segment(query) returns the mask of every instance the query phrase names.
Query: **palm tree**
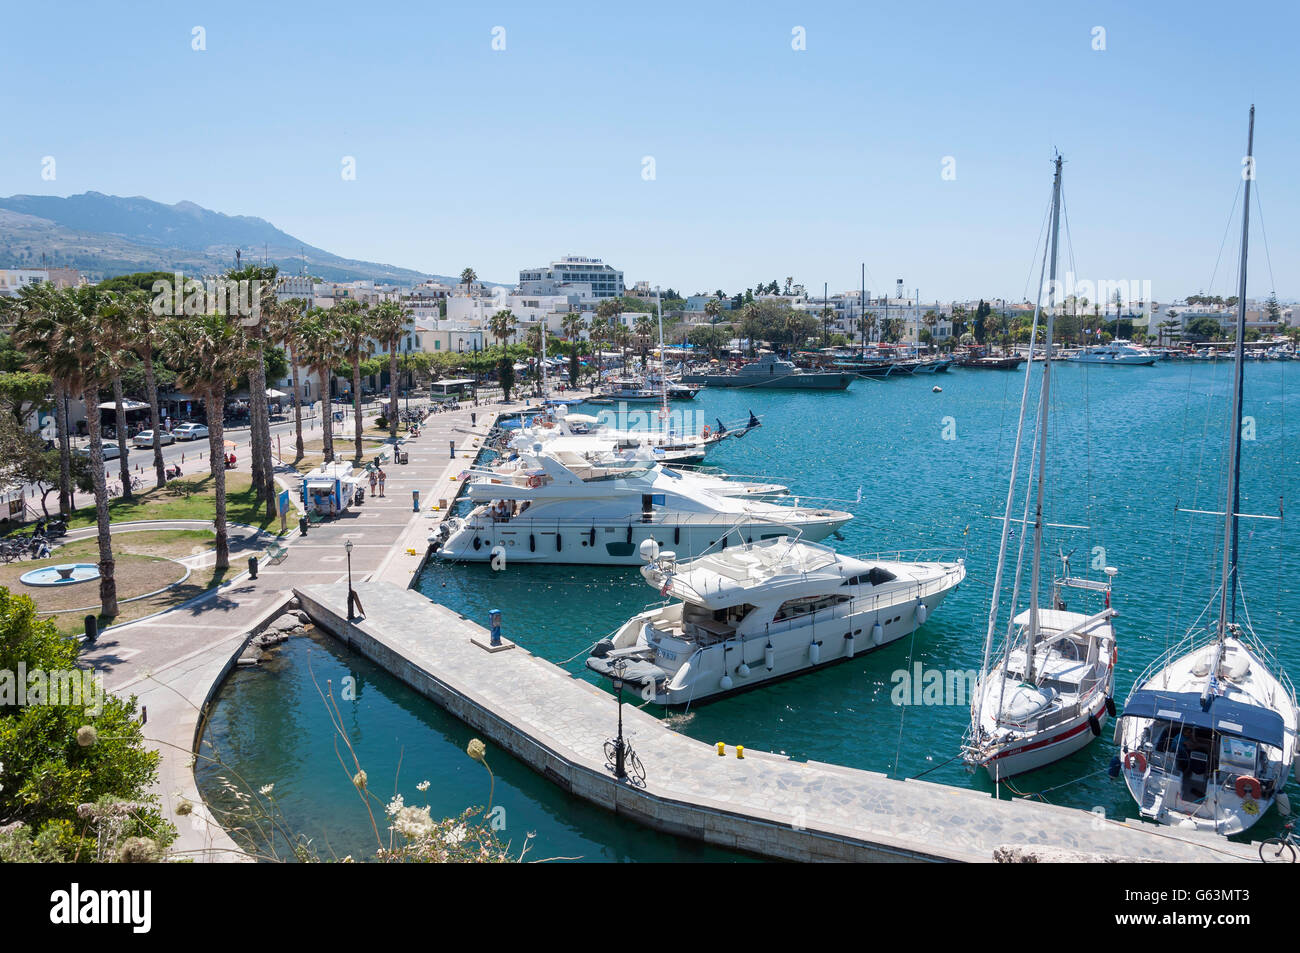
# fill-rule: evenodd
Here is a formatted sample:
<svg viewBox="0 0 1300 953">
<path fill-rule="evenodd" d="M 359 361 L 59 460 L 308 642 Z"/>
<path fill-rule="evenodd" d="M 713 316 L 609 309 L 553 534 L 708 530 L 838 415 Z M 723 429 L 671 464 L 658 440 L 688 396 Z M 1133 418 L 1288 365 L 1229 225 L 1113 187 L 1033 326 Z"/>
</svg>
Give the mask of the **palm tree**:
<svg viewBox="0 0 1300 953">
<path fill-rule="evenodd" d="M 296 461 L 305 456 L 302 420 L 302 398 L 300 377 L 299 340 L 299 327 L 308 307 L 307 300 L 295 298 L 273 304 L 270 310 L 268 333 L 269 338 L 286 349 L 290 368 L 293 392 L 296 441 Z"/>
<path fill-rule="evenodd" d="M 474 269 L 468 267 L 462 270 L 460 277 L 461 282 L 466 285 L 466 292 L 469 293 L 473 284 L 477 279 L 477 275 Z"/>
<path fill-rule="evenodd" d="M 654 328 L 653 322 L 649 314 L 643 313 L 638 316 L 634 323 L 633 332 L 637 339 L 641 352 L 641 357 L 643 369 L 648 365 L 648 346 L 653 334 Z"/>
<path fill-rule="evenodd" d="M 821 309 L 820 314 L 822 329 L 822 342 L 823 346 L 829 344 L 830 332 L 830 328 L 835 316 L 835 310 L 829 306 L 825 306 Z"/>
<path fill-rule="evenodd" d="M 324 308 L 314 307 L 309 310 L 299 325 L 297 337 L 299 352 L 307 367 L 318 376 L 320 396 L 322 405 L 323 445 L 325 462 L 333 462 L 334 456 L 330 389 L 329 385 L 334 369 L 345 356 L 344 343 L 340 334 L 337 314 Z"/>
<path fill-rule="evenodd" d="M 389 356 L 389 403 L 388 418 L 390 437 L 396 438 L 398 411 L 397 381 L 398 373 L 398 344 L 405 333 L 413 313 L 396 302 L 388 301 L 378 305 L 372 312 L 372 322 L 375 336 L 384 346 Z"/>
<path fill-rule="evenodd" d="M 360 364 L 364 356 L 368 357 L 372 346 L 368 339 L 370 328 L 369 307 L 353 299 L 342 303 L 334 309 L 338 317 L 336 326 L 343 335 L 344 354 L 352 366 L 352 388 L 354 420 L 354 459 L 359 462 L 363 456 L 362 441 L 361 377 Z"/>
<path fill-rule="evenodd" d="M 131 476 L 127 444 L 127 424 L 121 375 L 132 363 L 132 355 L 128 348 L 133 338 L 133 315 L 129 304 L 121 295 L 106 292 L 97 298 L 95 320 L 99 349 L 97 353 L 100 368 L 104 371 L 111 384 L 114 402 L 116 439 L 119 450 L 118 460 L 123 500 L 132 500 Z M 92 412 L 98 417 L 98 408 L 87 405 L 86 410 L 88 417 Z"/>
<path fill-rule="evenodd" d="M 704 311 L 711 324 L 716 324 L 721 311 L 721 303 L 716 297 L 706 302 L 704 307 Z"/>
<path fill-rule="evenodd" d="M 632 332 L 628 327 L 621 322 L 613 327 L 613 343 L 619 348 L 622 353 L 623 366 L 626 367 L 627 359 L 627 354 L 632 342 Z"/>
<path fill-rule="evenodd" d="M 506 341 L 515 333 L 518 322 L 510 309 L 504 309 L 492 315 L 489 319 L 489 332 L 500 344 L 504 348 Z"/>
<path fill-rule="evenodd" d="M 227 392 L 256 359 L 250 352 L 249 342 L 234 319 L 218 312 L 173 318 L 161 329 L 160 340 L 167 364 L 176 372 L 178 385 L 202 399 L 208 414 L 210 466 L 214 482 L 215 504 L 214 523 L 216 551 L 215 570 L 219 572 L 230 567 L 226 505 L 226 464 L 223 415 Z"/>
<path fill-rule="evenodd" d="M 79 317 L 72 298 L 47 283 L 24 286 L 9 308 L 15 322 L 13 336 L 14 343 L 27 355 L 29 368 L 48 374 L 54 385 L 56 432 L 60 455 L 59 508 L 61 513 L 70 514 L 73 509 L 70 436 L 67 430 L 67 401 L 80 392 L 81 366 L 75 354 L 63 350 L 59 343 L 64 326 Z"/>
</svg>

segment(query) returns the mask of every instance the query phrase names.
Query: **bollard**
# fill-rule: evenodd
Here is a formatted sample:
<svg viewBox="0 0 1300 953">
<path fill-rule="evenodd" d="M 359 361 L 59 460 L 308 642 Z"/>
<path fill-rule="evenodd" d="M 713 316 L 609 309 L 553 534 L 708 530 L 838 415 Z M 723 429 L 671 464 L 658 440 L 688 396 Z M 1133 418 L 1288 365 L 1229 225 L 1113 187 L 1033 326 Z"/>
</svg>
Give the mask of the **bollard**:
<svg viewBox="0 0 1300 953">
<path fill-rule="evenodd" d="M 489 615 L 491 634 L 490 643 L 493 647 L 501 645 L 501 613 L 499 609 L 491 609 Z"/>
<path fill-rule="evenodd" d="M 449 441 L 450 449 L 450 456 L 453 460 L 455 457 L 455 447 L 454 440 Z"/>
<path fill-rule="evenodd" d="M 413 505 L 413 512 L 419 512 L 419 489 L 412 489 Z"/>
<path fill-rule="evenodd" d="M 249 557 L 247 563 L 251 580 L 256 580 L 258 576 L 258 560 L 255 555 Z"/>
<path fill-rule="evenodd" d="M 744 758 L 744 745 L 736 745 L 736 756 L 739 760 Z"/>
<path fill-rule="evenodd" d="M 85 630 L 85 641 L 90 644 L 95 643 L 98 634 L 97 627 L 97 618 L 94 614 L 85 616 L 84 622 Z"/>
<path fill-rule="evenodd" d="M 474 426 L 476 425 L 476 412 L 471 412 L 471 425 Z"/>
<path fill-rule="evenodd" d="M 299 528 L 301 536 L 306 537 L 308 534 L 308 518 L 304 515 L 299 518 Z"/>
<path fill-rule="evenodd" d="M 716 743 L 717 752 L 718 756 L 725 756 L 725 742 L 720 742 Z"/>
</svg>

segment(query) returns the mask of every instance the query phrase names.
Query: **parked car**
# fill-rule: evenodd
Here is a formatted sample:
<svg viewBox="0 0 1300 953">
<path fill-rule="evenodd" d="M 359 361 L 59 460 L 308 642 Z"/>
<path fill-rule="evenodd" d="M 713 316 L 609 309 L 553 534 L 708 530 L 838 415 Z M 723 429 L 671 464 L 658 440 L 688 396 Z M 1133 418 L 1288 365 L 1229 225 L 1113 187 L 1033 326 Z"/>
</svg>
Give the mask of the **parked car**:
<svg viewBox="0 0 1300 953">
<path fill-rule="evenodd" d="M 115 442 L 111 443 L 106 441 L 101 443 L 103 460 L 117 459 L 122 455 L 119 447 Z M 87 457 L 90 455 L 90 445 L 77 448 L 77 452 Z"/>
<path fill-rule="evenodd" d="M 182 424 L 174 428 L 172 435 L 178 440 L 193 440 L 201 438 L 207 438 L 209 435 L 209 430 L 207 426 L 200 424 L 191 422 Z"/>
<path fill-rule="evenodd" d="M 133 445 L 138 448 L 152 448 L 154 440 L 154 432 L 151 430 L 145 430 L 135 435 L 132 441 Z M 166 431 L 160 431 L 160 445 L 168 445 L 175 442 L 174 436 Z"/>
</svg>

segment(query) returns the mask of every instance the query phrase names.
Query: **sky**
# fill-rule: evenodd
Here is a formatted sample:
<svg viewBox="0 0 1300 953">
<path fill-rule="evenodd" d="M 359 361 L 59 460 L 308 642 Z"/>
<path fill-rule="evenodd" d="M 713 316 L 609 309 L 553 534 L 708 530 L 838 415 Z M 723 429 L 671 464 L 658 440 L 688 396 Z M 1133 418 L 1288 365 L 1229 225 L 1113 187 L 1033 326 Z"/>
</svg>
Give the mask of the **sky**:
<svg viewBox="0 0 1300 953">
<path fill-rule="evenodd" d="M 1196 293 L 1235 294 L 1240 173 L 1250 104 L 1257 105 L 1250 295 L 1300 299 L 1300 190 L 1293 172 L 1300 144 L 1300 70 L 1294 49 L 1300 13 L 1297 3 L 794 3 L 200 3 L 13 4 L 4 15 L 0 55 L 8 108 L 0 153 L 0 192 L 67 195 L 94 190 L 265 218 L 300 239 L 341 255 L 448 275 L 470 266 L 487 281 L 515 282 L 519 271 L 570 253 L 600 258 L 638 279 L 687 293 L 738 290 L 790 276 L 813 291 L 856 289 L 865 263 L 869 290 L 880 292 L 900 278 L 926 300 L 1030 297 L 1055 150 L 1062 152 L 1069 239 L 1061 260 L 1079 279 L 1148 282 L 1155 301 Z M 47 155 L 55 158 L 55 179 L 42 178 Z"/>
</svg>

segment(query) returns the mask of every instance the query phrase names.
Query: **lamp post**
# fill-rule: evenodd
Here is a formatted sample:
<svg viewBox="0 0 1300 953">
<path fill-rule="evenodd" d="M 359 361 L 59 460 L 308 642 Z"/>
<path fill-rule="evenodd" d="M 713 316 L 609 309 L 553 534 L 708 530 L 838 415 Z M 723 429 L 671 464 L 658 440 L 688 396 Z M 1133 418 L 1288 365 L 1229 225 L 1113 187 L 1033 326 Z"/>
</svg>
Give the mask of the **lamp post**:
<svg viewBox="0 0 1300 953">
<path fill-rule="evenodd" d="M 614 665 L 615 675 L 612 681 L 617 695 L 618 717 L 618 726 L 615 744 L 615 761 L 614 772 L 617 779 L 625 779 L 627 775 L 625 767 L 625 748 L 623 736 L 622 715 L 623 670 L 626 664 L 625 660 L 619 660 Z"/>
<path fill-rule="evenodd" d="M 351 556 L 353 548 L 353 543 L 350 539 L 345 542 L 345 548 L 347 556 L 348 587 L 347 619 L 350 623 L 355 619 L 357 614 L 365 615 L 359 597 L 353 587 L 351 560 Z"/>
</svg>

